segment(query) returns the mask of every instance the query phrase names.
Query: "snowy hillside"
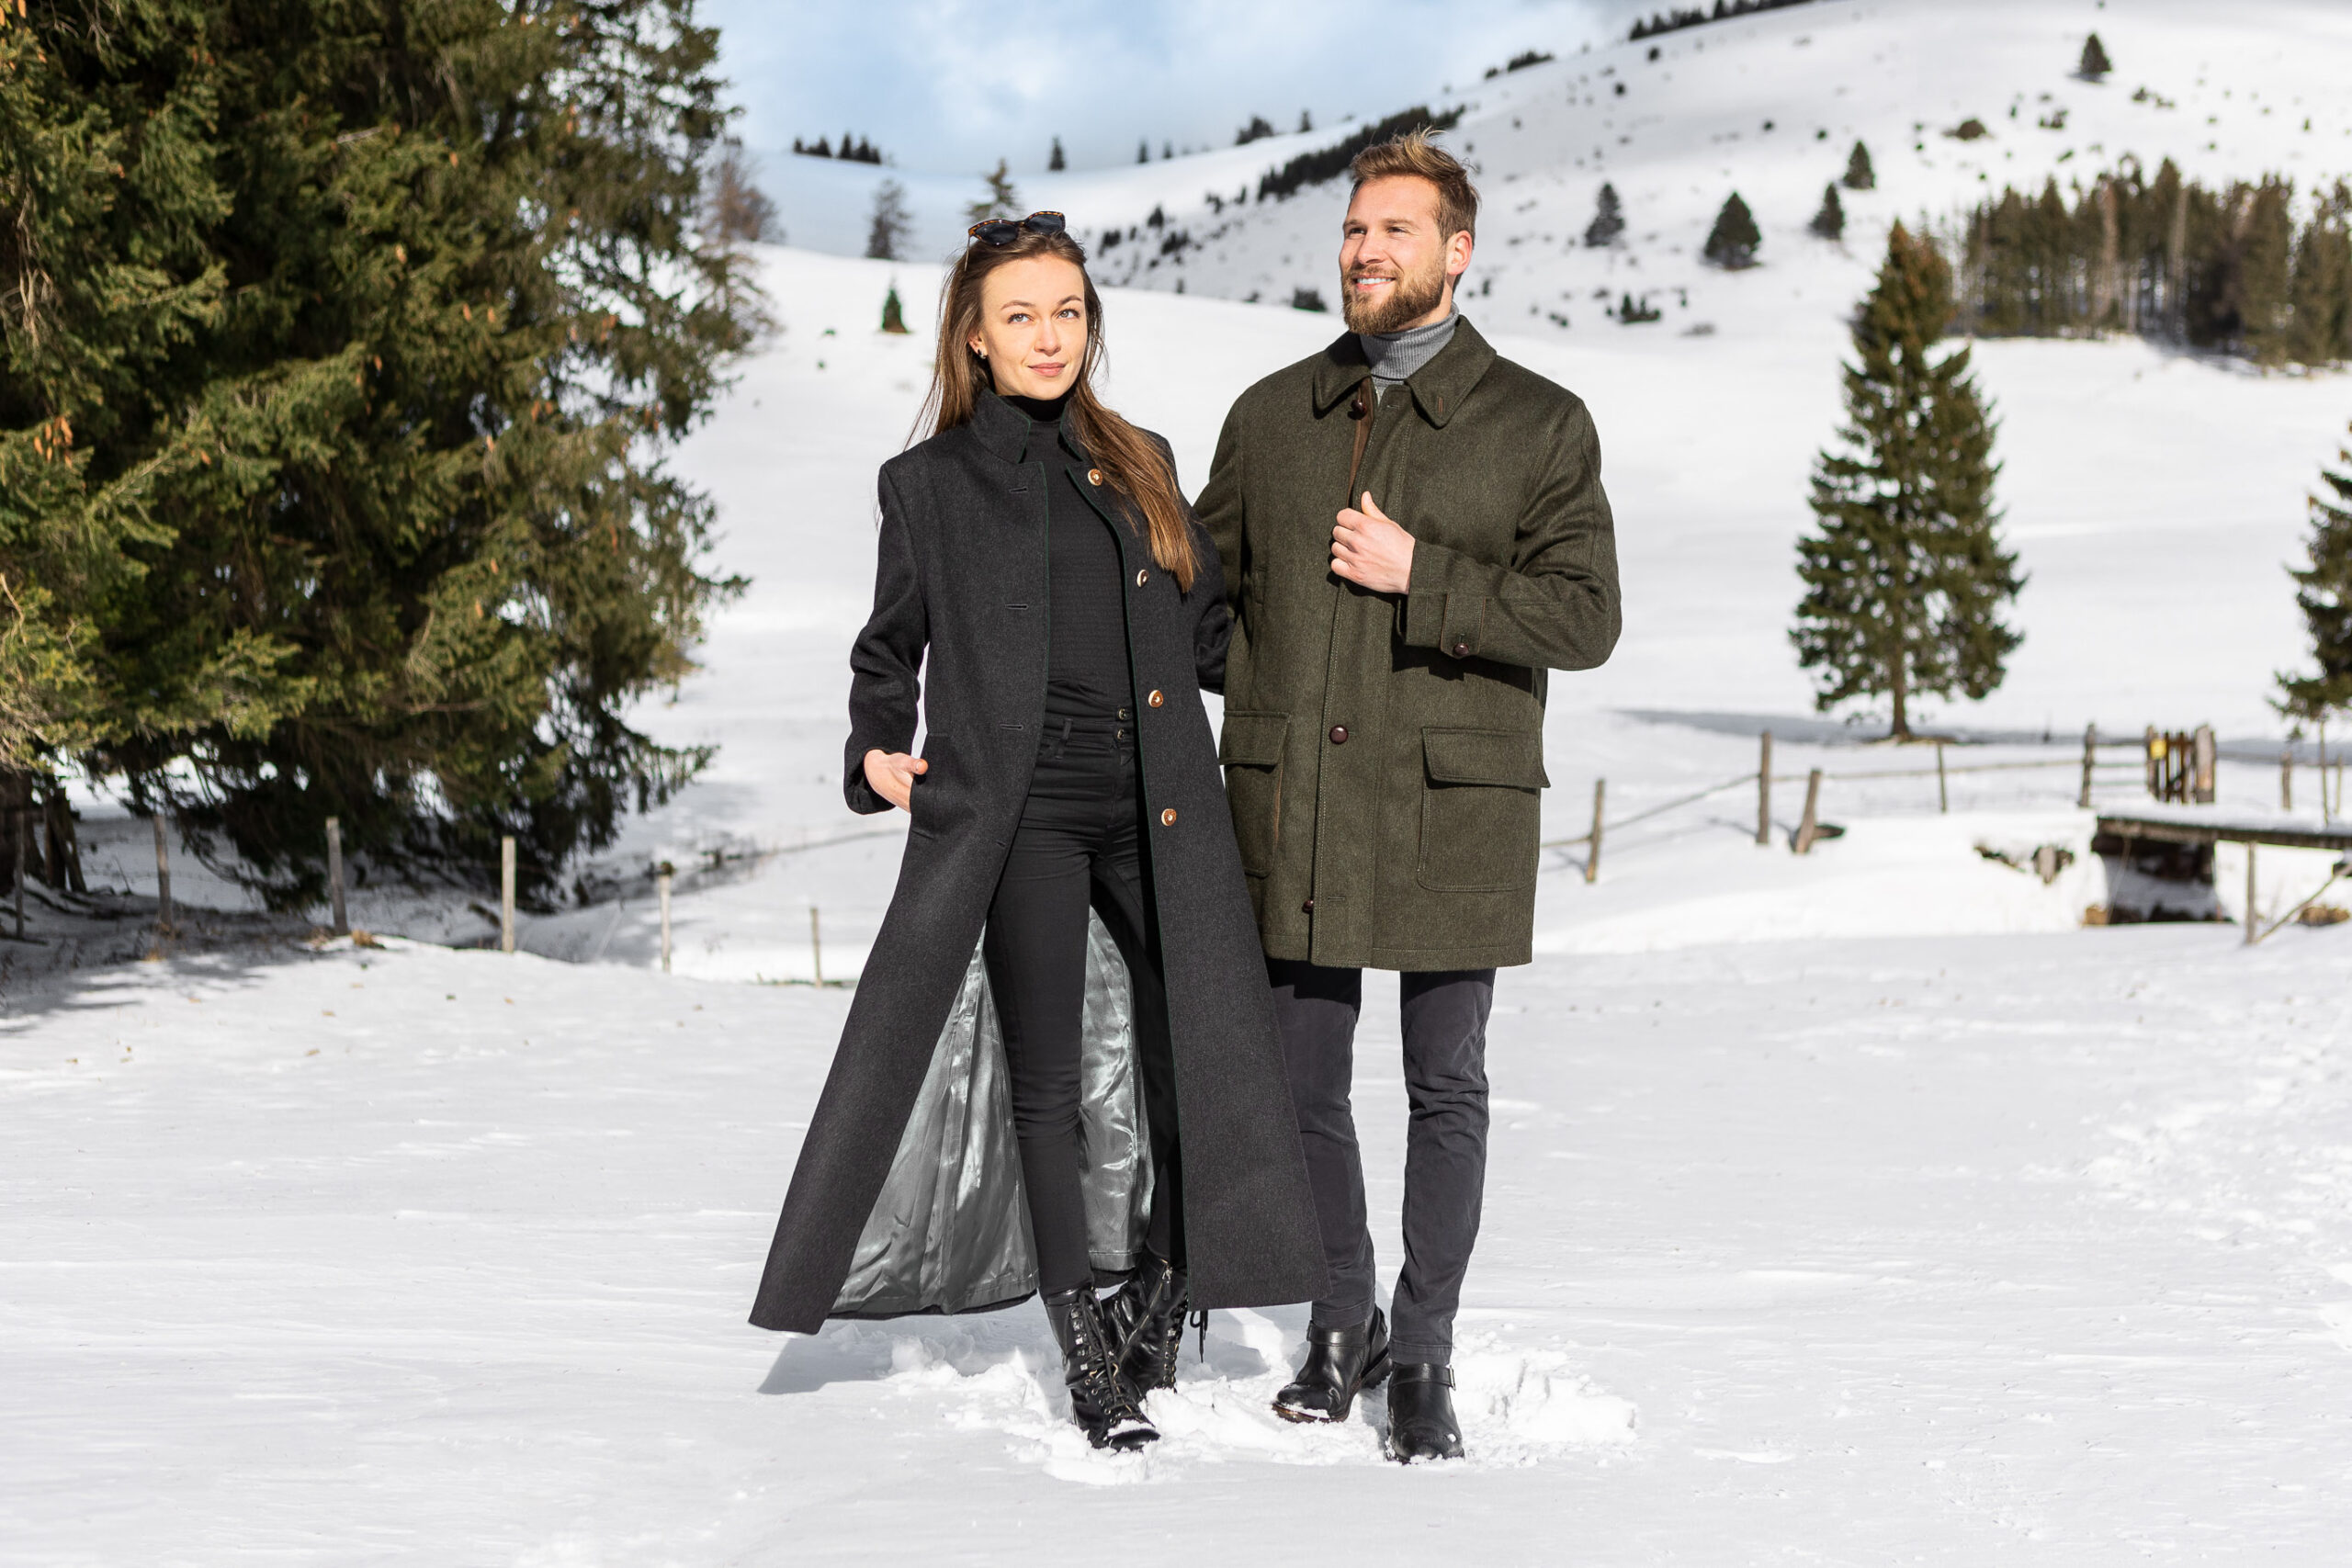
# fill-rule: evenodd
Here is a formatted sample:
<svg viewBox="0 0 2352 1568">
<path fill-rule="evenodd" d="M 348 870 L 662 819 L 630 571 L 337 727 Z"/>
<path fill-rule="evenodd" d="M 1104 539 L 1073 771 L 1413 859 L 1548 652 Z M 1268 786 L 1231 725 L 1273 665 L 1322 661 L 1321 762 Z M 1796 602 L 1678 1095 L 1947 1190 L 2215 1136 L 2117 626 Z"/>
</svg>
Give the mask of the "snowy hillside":
<svg viewBox="0 0 2352 1568">
<path fill-rule="evenodd" d="M 1555 60 L 1471 85 L 1430 83 L 1427 105 L 1463 112 L 1451 141 L 1477 167 L 1484 200 L 1472 286 L 1486 315 L 1538 332 L 1616 333 L 1601 306 L 1631 290 L 1666 312 L 1645 337 L 1707 323 L 1728 334 L 1824 331 L 1861 288 L 1891 220 L 1943 221 L 2006 184 L 2038 191 L 2047 177 L 2085 182 L 2130 154 L 2152 170 L 2166 156 L 2208 184 L 2282 172 L 2305 189 L 2352 174 L 2352 95 L 2344 92 L 2338 65 L 2352 39 L 2352 9 L 2323 0 L 2259 0 L 2222 7 L 2189 0 L 1822 0 L 1581 52 L 1563 41 Z M 1234 205 L 1271 168 L 1341 139 L 1348 125 L 1168 161 L 1063 175 L 1013 171 L 1026 205 L 1064 209 L 1110 278 L 1141 287 L 1287 303 L 1300 287 L 1336 300 L 1332 242 L 1347 189 L 1340 179 L 1280 201 Z M 766 174 L 792 243 L 853 254 L 863 249 L 872 187 L 886 177 L 905 185 L 918 224 L 910 256 L 949 254 L 997 150 L 973 148 L 969 169 L 899 172 L 770 152 Z M 1736 189 L 1754 210 L 1765 236 L 1760 270 L 1729 277 L 1699 264 L 1700 246 L 1723 200 Z M 1875 192 L 1844 192 L 1849 225 L 1843 248 L 1811 237 L 1804 229 L 1858 140 L 1869 146 L 1879 179 Z M 1618 189 L 1630 225 L 1621 245 L 1590 251 L 1580 243 L 1604 180 Z M 2097 29 L 2116 68 L 2100 85 L 2074 75 L 2085 36 Z M 1991 131 L 1966 142 L 1945 134 L 1974 117 Z M 1366 122 L 1408 106 L 1359 104 Z M 1180 231 L 1190 244 L 1162 254 Z"/>
</svg>

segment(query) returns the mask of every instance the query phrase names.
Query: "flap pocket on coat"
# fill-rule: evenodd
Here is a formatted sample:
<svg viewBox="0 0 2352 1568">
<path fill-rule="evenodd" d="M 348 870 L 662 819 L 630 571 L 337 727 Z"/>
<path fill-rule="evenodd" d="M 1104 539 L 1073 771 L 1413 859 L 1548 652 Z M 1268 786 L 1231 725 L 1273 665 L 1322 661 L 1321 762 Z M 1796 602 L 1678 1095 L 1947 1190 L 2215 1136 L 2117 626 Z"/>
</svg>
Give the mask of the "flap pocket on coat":
<svg viewBox="0 0 2352 1568">
<path fill-rule="evenodd" d="M 1423 732 L 1426 764 L 1430 780 L 1434 784 L 1500 785 L 1540 790 L 1550 786 L 1541 761 L 1542 739 L 1540 733 L 1498 730 L 1425 728 Z"/>
<path fill-rule="evenodd" d="M 1222 764 L 1270 768 L 1280 764 L 1290 716 L 1283 713 L 1228 712 L 1225 715 L 1218 758 Z"/>
<path fill-rule="evenodd" d="M 1289 719 L 1287 714 L 1227 712 L 1219 747 L 1219 761 L 1227 767 L 1226 783 L 1236 842 L 1246 875 L 1267 876 L 1274 863 L 1279 840 L 1283 805 L 1283 755 Z"/>
</svg>

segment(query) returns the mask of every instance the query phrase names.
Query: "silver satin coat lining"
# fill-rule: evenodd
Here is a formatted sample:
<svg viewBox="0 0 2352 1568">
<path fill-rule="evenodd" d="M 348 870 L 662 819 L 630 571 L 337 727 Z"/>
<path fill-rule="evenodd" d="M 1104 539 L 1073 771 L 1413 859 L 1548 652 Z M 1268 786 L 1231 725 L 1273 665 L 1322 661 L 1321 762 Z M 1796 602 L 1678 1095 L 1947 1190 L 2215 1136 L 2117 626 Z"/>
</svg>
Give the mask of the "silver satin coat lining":
<svg viewBox="0 0 2352 1568">
<path fill-rule="evenodd" d="M 1037 1289 L 1034 1250 L 1012 1121 L 1002 1040 L 980 950 L 976 949 L 938 1041 L 918 1097 L 833 1309 L 836 1315 L 877 1316 L 966 1311 L 1017 1300 Z M 1129 975 L 1101 916 L 1091 913 L 1081 1054 L 1081 1177 L 1091 1258 L 1096 1269 L 1122 1273 L 1136 1265 L 1151 1195 L 1152 1175 Z"/>
</svg>

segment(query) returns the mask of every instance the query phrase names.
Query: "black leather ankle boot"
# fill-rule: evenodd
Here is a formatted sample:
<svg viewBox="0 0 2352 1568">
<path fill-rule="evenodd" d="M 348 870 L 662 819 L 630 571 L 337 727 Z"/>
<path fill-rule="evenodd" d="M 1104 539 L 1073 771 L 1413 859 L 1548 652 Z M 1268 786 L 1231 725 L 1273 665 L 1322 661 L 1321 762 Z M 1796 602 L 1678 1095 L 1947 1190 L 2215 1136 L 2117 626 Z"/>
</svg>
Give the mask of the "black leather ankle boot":
<svg viewBox="0 0 2352 1568">
<path fill-rule="evenodd" d="M 1117 1366 L 1138 1398 L 1156 1389 L 1172 1387 L 1189 1305 L 1186 1275 L 1166 1260 L 1148 1255 L 1102 1308 Z"/>
<path fill-rule="evenodd" d="M 1340 1422 L 1346 1419 L 1360 1391 L 1378 1385 L 1389 1373 L 1386 1323 L 1376 1306 L 1368 1320 L 1340 1328 L 1308 1326 L 1306 1357 L 1294 1380 L 1279 1392 L 1273 1407 L 1276 1414 L 1295 1422 Z"/>
<path fill-rule="evenodd" d="M 1453 1401 L 1453 1374 L 1450 1366 L 1420 1363 L 1396 1365 L 1387 1397 L 1389 1420 L 1387 1448 L 1390 1458 L 1405 1464 L 1423 1460 L 1464 1458 L 1464 1451 Z"/>
<path fill-rule="evenodd" d="M 1062 1358 L 1065 1382 L 1070 1398 L 1072 1417 L 1094 1448 L 1131 1451 L 1157 1439 L 1159 1433 L 1143 1415 L 1116 1367 L 1091 1285 L 1045 1295 L 1044 1302 Z"/>
</svg>

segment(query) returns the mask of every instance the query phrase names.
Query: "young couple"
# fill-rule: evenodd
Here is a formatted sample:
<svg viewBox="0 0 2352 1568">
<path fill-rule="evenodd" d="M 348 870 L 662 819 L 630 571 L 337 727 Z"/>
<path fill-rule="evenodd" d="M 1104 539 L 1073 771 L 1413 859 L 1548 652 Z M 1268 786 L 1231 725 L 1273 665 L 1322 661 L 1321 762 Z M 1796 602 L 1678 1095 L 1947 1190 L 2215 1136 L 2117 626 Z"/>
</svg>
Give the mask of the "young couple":
<svg viewBox="0 0 2352 1568">
<path fill-rule="evenodd" d="M 1228 415 L 1196 513 L 1181 493 L 1169 445 L 1104 407 L 1091 383 L 1102 352 L 1101 302 L 1058 214 L 978 224 L 945 283 L 927 438 L 882 467 L 876 604 L 854 646 L 845 793 L 854 810 L 912 813 L 904 863 L 787 1193 L 752 1322 L 811 1333 L 828 1318 L 980 1311 L 1043 1295 L 1077 1423 L 1096 1446 L 1132 1450 L 1156 1438 L 1145 1399 L 1173 1382 L 1188 1312 L 1313 1301 L 1303 1363 L 1274 1407 L 1292 1420 L 1344 1421 L 1361 1390 L 1388 1382 L 1388 1451 L 1401 1461 L 1463 1454 L 1452 1398 L 1452 1325 L 1480 1215 L 1487 1124 L 1484 1046 L 1496 967 L 1530 961 L 1547 671 L 1599 666 L 1620 628 L 1612 531 L 1592 421 L 1577 397 L 1498 355 L 1453 307 L 1472 251 L 1477 196 L 1458 162 L 1417 132 L 1360 154 L 1339 254 L 1349 333 L 1247 390 Z M 1351 1103 L 1351 1050 L 1364 967 L 1399 970 L 1408 1121 L 1402 1272 L 1383 1316 Z M 1222 739 L 1213 738 L 1200 693 L 1224 693 Z"/>
</svg>

